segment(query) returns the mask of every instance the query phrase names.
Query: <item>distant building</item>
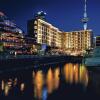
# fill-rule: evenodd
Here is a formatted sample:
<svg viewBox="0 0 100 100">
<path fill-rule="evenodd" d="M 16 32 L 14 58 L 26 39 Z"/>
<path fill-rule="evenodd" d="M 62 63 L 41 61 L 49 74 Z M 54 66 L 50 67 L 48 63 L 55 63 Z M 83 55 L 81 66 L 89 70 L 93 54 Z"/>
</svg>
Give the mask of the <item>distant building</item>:
<svg viewBox="0 0 100 100">
<path fill-rule="evenodd" d="M 67 53 L 68 51 L 72 53 L 72 51 L 74 52 L 78 52 L 78 53 L 80 52 L 84 52 L 84 50 L 90 50 L 92 48 L 93 44 L 93 34 L 92 30 L 80 30 L 82 31 L 77 31 L 67 32 L 63 33 L 64 37 L 63 35 L 63 43 L 62 44 L 65 49 L 66 49 Z"/>
<path fill-rule="evenodd" d="M 96 47 L 100 47 L 100 36 L 96 36 Z"/>
<path fill-rule="evenodd" d="M 61 36 L 62 32 L 57 28 L 51 24 L 46 21 L 45 18 L 45 14 L 47 13 L 42 12 L 38 12 L 35 16 L 35 18 L 28 21 L 28 35 L 32 37 L 34 39 L 34 43 L 40 44 L 43 45 L 41 44 L 46 44 L 47 46 L 61 48 L 61 45 L 62 41 Z"/>
<path fill-rule="evenodd" d="M 23 31 L 18 27 L 17 26 L 17 25 L 8 19 L 6 15 L 4 13 L 0 12 L 0 44 L 2 44 L 3 50 L 1 51 L 7 51 L 9 53 L 14 53 L 16 51 L 18 53 L 20 53 L 22 49 L 24 42 L 23 37 L 24 39 L 23 33 L 22 35 Z"/>
</svg>

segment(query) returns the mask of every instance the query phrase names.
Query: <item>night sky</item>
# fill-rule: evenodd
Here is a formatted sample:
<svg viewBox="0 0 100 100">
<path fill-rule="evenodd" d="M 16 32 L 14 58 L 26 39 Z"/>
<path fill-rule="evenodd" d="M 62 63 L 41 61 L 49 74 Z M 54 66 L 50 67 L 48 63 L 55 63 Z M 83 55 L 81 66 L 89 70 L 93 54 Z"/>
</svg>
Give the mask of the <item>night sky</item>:
<svg viewBox="0 0 100 100">
<path fill-rule="evenodd" d="M 4 12 L 8 17 L 12 20 L 22 29 L 27 33 L 27 20 L 32 19 L 34 14 L 35 13 L 39 11 L 45 11 L 47 13 L 47 17 L 46 17 L 48 21 L 49 22 L 55 26 L 66 32 L 69 31 L 74 31 L 83 29 L 83 24 L 82 26 L 81 19 L 83 18 L 84 0 L 0 0 L 0 11 Z M 88 5 L 87 10 L 89 19 L 88 26 L 89 29 L 92 29 L 95 35 L 100 35 L 100 0 L 86 0 L 88 1 Z"/>
</svg>

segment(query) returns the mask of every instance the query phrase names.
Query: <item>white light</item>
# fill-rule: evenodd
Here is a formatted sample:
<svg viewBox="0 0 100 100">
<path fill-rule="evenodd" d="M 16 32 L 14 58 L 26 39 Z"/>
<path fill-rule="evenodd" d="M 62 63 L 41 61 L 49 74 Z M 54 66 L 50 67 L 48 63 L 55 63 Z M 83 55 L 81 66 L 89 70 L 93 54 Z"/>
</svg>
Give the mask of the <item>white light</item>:
<svg viewBox="0 0 100 100">
<path fill-rule="evenodd" d="M 39 16 L 41 13 L 42 12 L 38 12 Z"/>
</svg>

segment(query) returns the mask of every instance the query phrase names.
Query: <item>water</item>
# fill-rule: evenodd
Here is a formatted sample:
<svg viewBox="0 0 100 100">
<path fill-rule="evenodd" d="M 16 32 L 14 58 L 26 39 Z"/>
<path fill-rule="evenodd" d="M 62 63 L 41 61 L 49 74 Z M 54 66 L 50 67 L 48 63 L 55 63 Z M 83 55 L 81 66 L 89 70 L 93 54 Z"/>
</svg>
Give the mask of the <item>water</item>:
<svg viewBox="0 0 100 100">
<path fill-rule="evenodd" d="M 47 65 L 44 64 L 44 65 L 39 68 L 35 69 L 23 69 L 9 72 L 5 72 L 1 74 L 0 75 L 0 100 L 74 100 L 72 99 L 78 100 L 82 100 L 80 99 L 86 100 L 91 98 L 97 100 L 100 96 L 100 72 L 98 71 L 94 71 L 90 70 L 89 71 L 87 67 L 81 64 L 79 64 L 65 63 L 65 64 Z"/>
</svg>

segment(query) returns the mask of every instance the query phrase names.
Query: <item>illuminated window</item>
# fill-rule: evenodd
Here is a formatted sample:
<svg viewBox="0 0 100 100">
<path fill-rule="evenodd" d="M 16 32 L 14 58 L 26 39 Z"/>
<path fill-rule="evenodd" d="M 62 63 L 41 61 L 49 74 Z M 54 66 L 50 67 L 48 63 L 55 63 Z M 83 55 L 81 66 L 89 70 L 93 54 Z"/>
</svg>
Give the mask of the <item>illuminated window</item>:
<svg viewBox="0 0 100 100">
<path fill-rule="evenodd" d="M 34 26 L 34 29 L 37 29 L 37 26 Z"/>
<path fill-rule="evenodd" d="M 35 21 L 34 24 L 37 24 L 37 21 Z"/>
</svg>

